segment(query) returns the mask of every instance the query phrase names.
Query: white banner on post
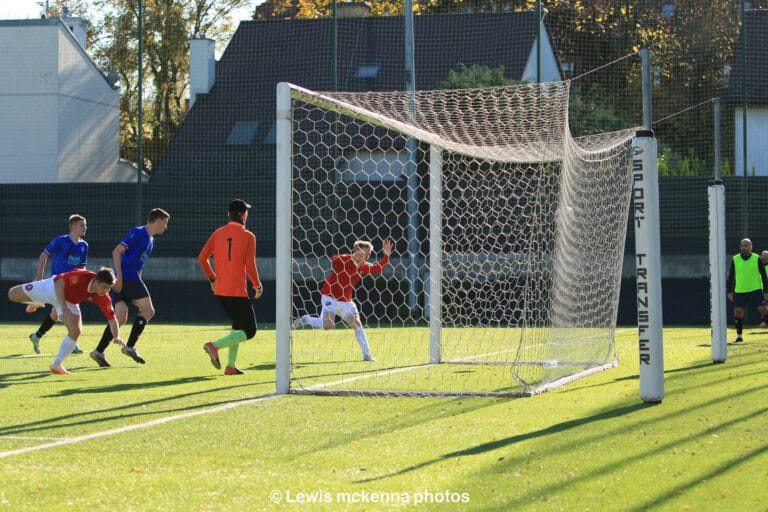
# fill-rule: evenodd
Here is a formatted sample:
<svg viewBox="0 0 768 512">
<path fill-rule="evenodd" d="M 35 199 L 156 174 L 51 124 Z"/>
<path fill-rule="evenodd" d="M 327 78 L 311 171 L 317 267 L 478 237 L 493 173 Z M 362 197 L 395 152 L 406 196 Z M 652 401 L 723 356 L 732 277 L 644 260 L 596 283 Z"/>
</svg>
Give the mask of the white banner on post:
<svg viewBox="0 0 768 512">
<path fill-rule="evenodd" d="M 633 145 L 633 217 L 635 230 L 639 353 L 640 395 L 643 402 L 661 402 L 664 396 L 663 331 L 661 284 L 660 229 L 659 216 L 657 143 L 651 130 L 639 130 L 636 135 Z"/>
</svg>

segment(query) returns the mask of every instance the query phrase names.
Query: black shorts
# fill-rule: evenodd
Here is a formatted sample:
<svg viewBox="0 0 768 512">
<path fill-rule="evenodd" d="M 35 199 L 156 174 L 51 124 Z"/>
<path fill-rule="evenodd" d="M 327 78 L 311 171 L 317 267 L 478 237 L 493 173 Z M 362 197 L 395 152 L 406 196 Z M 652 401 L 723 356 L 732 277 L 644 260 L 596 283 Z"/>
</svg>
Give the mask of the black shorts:
<svg viewBox="0 0 768 512">
<path fill-rule="evenodd" d="M 256 334 L 257 328 L 255 313 L 252 304 L 248 297 L 241 297 L 217 296 L 216 297 L 222 305 L 231 321 L 233 330 L 241 330 L 245 332 L 248 340 Z"/>
<path fill-rule="evenodd" d="M 141 299 L 150 295 L 148 290 L 143 281 L 139 280 L 140 281 L 123 281 L 122 291 L 118 292 L 112 291 L 110 293 L 113 303 L 124 302 L 127 304 L 131 304 L 135 300 Z"/>
<path fill-rule="evenodd" d="M 764 299 L 762 290 L 759 289 L 754 291 L 743 293 L 734 293 L 734 299 L 733 304 L 734 308 L 745 308 L 748 304 L 752 304 L 756 307 L 760 307 L 763 303 L 763 299 Z"/>
</svg>

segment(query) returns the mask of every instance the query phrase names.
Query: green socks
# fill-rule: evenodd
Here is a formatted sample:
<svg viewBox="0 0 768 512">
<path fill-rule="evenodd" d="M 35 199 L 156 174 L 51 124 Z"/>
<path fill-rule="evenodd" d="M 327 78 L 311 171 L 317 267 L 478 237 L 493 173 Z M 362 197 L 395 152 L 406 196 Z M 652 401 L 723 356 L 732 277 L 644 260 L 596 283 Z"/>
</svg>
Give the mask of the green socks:
<svg viewBox="0 0 768 512">
<path fill-rule="evenodd" d="M 239 346 L 239 344 L 247 339 L 245 332 L 241 330 L 232 330 L 228 335 L 213 342 L 214 345 L 218 348 L 228 348 L 227 366 L 236 367 L 236 362 Z"/>
</svg>

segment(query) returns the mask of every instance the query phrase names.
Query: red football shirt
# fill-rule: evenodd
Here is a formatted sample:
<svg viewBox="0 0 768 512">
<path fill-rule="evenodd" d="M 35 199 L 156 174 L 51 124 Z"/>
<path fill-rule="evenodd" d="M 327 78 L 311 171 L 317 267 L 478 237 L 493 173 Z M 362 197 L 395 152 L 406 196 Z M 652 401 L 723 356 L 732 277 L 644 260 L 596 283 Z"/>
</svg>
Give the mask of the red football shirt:
<svg viewBox="0 0 768 512">
<path fill-rule="evenodd" d="M 73 304 L 88 303 L 96 304 L 102 312 L 107 320 L 115 319 L 115 315 L 109 294 L 101 295 L 88 291 L 88 287 L 90 283 L 95 277 L 97 273 L 87 270 L 77 269 L 54 276 L 54 282 L 64 280 L 65 296 L 66 301 Z"/>
<path fill-rule="evenodd" d="M 327 278 L 321 291 L 321 295 L 326 295 L 340 301 L 351 302 L 354 288 L 360 280 L 363 275 L 381 273 L 384 268 L 387 264 L 389 259 L 389 255 L 384 255 L 378 263 L 374 264 L 364 262 L 358 266 L 352 260 L 352 254 L 342 254 L 331 257 L 333 271 Z"/>
</svg>

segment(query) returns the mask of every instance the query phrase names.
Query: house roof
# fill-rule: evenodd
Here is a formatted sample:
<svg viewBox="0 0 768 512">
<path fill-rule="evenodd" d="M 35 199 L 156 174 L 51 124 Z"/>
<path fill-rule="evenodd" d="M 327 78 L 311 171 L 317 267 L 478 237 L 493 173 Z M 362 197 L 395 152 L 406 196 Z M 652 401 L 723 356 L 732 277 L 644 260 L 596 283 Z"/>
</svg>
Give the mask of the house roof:
<svg viewBox="0 0 768 512">
<path fill-rule="evenodd" d="M 752 104 L 768 104 L 768 44 L 768 10 L 751 10 L 746 12 L 744 27 L 746 31 L 746 94 L 748 102 Z M 725 100 L 731 102 L 742 102 L 742 77 L 744 77 L 743 50 L 740 36 L 737 42 L 728 88 L 725 95 Z"/>
<path fill-rule="evenodd" d="M 163 181 L 206 178 L 215 179 L 245 177 L 253 173 L 274 173 L 275 85 L 283 80 L 317 91 L 333 90 L 332 67 L 332 19 L 323 18 L 310 20 L 243 21 L 217 64 L 214 86 L 208 94 L 199 95 L 154 174 L 154 180 Z M 521 79 L 535 42 L 538 25 L 535 11 L 521 13 L 427 15 L 414 17 L 414 35 L 415 83 L 418 90 L 434 89 L 459 65 L 483 65 L 493 69 L 504 65 L 506 78 Z M 404 90 L 405 84 L 403 17 L 337 18 L 337 91 L 375 91 Z"/>
</svg>

